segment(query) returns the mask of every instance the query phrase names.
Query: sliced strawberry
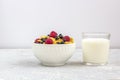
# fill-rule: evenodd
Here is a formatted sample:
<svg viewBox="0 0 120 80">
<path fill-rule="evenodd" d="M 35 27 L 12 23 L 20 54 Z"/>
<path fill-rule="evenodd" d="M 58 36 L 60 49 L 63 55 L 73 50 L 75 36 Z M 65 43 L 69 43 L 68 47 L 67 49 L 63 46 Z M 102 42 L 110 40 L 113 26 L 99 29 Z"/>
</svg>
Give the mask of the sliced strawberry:
<svg viewBox="0 0 120 80">
<path fill-rule="evenodd" d="M 53 44 L 53 40 L 49 38 L 47 40 L 46 38 L 45 44 Z"/>
<path fill-rule="evenodd" d="M 70 41 L 70 37 L 68 36 L 64 36 L 63 39 L 65 41 Z"/>
<path fill-rule="evenodd" d="M 40 43 L 40 39 L 38 38 L 33 42 L 36 43 Z"/>
<path fill-rule="evenodd" d="M 57 34 L 55 31 L 52 31 L 49 36 L 54 38 L 58 35 Z"/>
</svg>

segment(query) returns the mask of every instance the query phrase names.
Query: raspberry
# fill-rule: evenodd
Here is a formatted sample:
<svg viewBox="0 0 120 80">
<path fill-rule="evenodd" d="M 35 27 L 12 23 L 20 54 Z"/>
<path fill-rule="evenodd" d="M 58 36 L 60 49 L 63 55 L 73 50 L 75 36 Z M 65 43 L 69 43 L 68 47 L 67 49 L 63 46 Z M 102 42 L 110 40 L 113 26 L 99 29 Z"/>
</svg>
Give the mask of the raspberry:
<svg viewBox="0 0 120 80">
<path fill-rule="evenodd" d="M 70 41 L 70 37 L 68 36 L 64 36 L 63 39 L 65 41 Z"/>
<path fill-rule="evenodd" d="M 54 38 L 58 35 L 57 34 L 55 31 L 52 31 L 49 36 Z"/>
<path fill-rule="evenodd" d="M 53 44 L 53 40 L 49 38 L 47 40 L 46 38 L 45 44 Z"/>
</svg>

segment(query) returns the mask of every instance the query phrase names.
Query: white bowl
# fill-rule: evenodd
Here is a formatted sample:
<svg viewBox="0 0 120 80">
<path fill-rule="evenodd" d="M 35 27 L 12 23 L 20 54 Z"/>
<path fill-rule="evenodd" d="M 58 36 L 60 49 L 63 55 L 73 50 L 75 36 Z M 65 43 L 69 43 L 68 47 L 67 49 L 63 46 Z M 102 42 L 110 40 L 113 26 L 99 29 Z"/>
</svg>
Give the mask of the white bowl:
<svg viewBox="0 0 120 80">
<path fill-rule="evenodd" d="M 33 46 L 33 50 L 36 57 L 40 60 L 43 65 L 50 66 L 60 66 L 65 64 L 70 57 L 71 59 L 71 57 L 75 50 L 75 43 L 71 44 L 38 44 L 34 43 Z"/>
</svg>

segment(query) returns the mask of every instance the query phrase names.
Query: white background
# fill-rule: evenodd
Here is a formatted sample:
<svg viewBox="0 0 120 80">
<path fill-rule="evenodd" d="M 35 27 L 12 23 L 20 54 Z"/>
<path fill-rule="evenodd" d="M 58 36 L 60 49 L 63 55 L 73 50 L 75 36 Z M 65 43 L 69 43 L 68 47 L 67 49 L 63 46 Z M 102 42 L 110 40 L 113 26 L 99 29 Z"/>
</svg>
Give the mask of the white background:
<svg viewBox="0 0 120 80">
<path fill-rule="evenodd" d="M 120 48 L 120 0 L 0 0 L 0 48 L 31 48 L 33 42 L 35 38 L 39 37 L 40 35 L 47 34 L 52 30 L 54 30 L 61 33 L 73 36 L 75 39 L 76 44 L 77 42 L 77 47 L 81 47 L 81 33 L 84 32 L 107 32 L 111 33 L 111 47 L 116 48 Z"/>
</svg>

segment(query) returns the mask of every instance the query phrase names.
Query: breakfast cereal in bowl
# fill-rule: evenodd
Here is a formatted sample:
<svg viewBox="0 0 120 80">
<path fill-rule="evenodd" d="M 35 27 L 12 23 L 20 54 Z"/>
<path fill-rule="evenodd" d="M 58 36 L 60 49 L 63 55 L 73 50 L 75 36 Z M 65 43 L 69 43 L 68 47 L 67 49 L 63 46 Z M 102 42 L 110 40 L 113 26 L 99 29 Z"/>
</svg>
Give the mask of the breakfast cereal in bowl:
<svg viewBox="0 0 120 80">
<path fill-rule="evenodd" d="M 33 51 L 35 55 L 40 61 L 43 65 L 48 66 L 60 66 L 65 64 L 68 60 L 69 59 L 70 59 L 75 50 L 75 43 L 73 38 L 67 35 L 60 34 L 56 33 L 58 32 L 52 31 L 47 35 L 41 36 L 39 38 L 35 39 L 33 46 Z"/>
</svg>

